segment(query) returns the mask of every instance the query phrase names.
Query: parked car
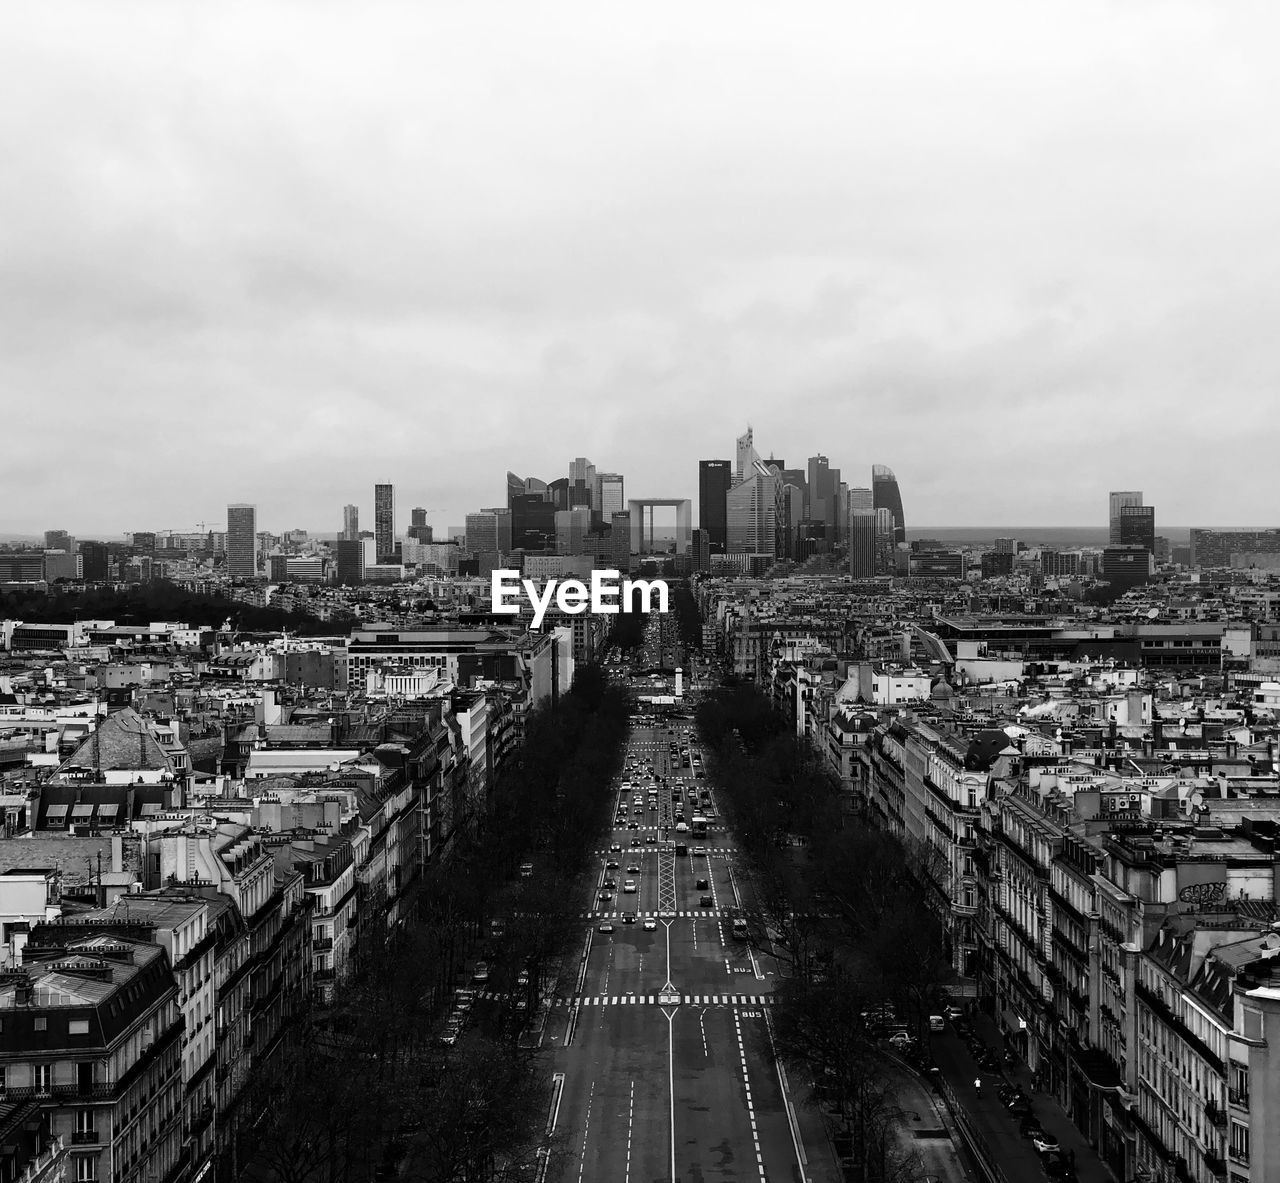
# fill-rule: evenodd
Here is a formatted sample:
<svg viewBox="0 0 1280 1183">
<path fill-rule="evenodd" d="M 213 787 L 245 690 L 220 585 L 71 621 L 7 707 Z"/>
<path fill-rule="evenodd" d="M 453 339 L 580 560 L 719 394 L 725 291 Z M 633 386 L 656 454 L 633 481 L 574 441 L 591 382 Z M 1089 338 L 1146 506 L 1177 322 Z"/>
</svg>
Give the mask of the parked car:
<svg viewBox="0 0 1280 1183">
<path fill-rule="evenodd" d="M 895 1031 L 889 1038 L 889 1043 L 897 1049 L 903 1051 L 911 1047 L 914 1041 L 912 1037 L 905 1031 Z"/>
<path fill-rule="evenodd" d="M 1039 1131 L 1030 1135 L 1033 1145 L 1038 1152 L 1042 1154 L 1060 1151 L 1060 1145 L 1056 1137 L 1041 1128 Z"/>
</svg>

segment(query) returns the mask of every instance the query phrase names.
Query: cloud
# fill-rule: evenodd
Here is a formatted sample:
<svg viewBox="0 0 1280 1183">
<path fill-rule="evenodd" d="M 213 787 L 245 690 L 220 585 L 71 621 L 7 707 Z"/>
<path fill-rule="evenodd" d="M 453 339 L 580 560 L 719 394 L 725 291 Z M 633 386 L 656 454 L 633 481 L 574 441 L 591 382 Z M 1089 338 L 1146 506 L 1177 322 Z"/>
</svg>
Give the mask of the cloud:
<svg viewBox="0 0 1280 1183">
<path fill-rule="evenodd" d="M 217 519 L 228 500 L 257 500 L 264 526 L 336 528 L 345 501 L 369 506 L 374 479 L 395 480 L 402 504 L 438 507 L 437 524 L 501 500 L 506 469 L 553 478 L 578 454 L 626 475 L 632 493 L 696 496 L 696 461 L 726 455 L 748 419 L 761 445 L 795 463 L 820 450 L 860 481 L 873 460 L 894 466 L 914 522 L 1100 522 L 1107 487 L 1143 487 L 1165 522 L 1228 521 L 1280 494 L 1274 465 L 1240 465 L 1229 482 L 1196 471 L 1275 432 L 1275 129 L 1279 84 L 1267 56 L 1280 20 L 1270 5 L 1181 3 L 777 4 L 464 6 L 280 4 L 238 6 L 53 4 L 23 11 L 0 46 L 0 133 L 6 145 L 6 184 L 0 188 L 0 372 L 8 462 L 0 469 L 0 529 L 36 530 L 58 521 L 86 534 Z"/>
</svg>

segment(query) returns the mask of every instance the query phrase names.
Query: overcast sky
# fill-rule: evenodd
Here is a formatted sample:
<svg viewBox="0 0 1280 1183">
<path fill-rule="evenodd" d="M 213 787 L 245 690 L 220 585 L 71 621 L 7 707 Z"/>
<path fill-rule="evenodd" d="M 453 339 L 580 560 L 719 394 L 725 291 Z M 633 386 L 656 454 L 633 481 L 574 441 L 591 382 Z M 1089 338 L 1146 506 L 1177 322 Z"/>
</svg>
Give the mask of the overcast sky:
<svg viewBox="0 0 1280 1183">
<path fill-rule="evenodd" d="M 760 451 L 796 464 L 819 450 L 859 485 L 878 461 L 896 469 L 909 525 L 1103 525 L 1108 488 L 1143 489 L 1164 524 L 1278 524 L 1280 496 L 1280 237 L 1277 226 L 1280 5 L 1236 2 L 784 3 L 429 3 L 50 3 L 7 12 L 0 61 L 0 531 L 64 527 L 81 536 L 224 523 L 227 501 L 257 502 L 260 528 L 336 530 L 348 501 L 371 526 L 373 481 L 393 480 L 403 528 L 411 505 L 431 507 L 437 528 L 504 499 L 506 470 L 554 480 L 577 454 L 625 475 L 630 496 L 697 496 L 697 460 L 728 457 L 748 420 Z"/>
</svg>

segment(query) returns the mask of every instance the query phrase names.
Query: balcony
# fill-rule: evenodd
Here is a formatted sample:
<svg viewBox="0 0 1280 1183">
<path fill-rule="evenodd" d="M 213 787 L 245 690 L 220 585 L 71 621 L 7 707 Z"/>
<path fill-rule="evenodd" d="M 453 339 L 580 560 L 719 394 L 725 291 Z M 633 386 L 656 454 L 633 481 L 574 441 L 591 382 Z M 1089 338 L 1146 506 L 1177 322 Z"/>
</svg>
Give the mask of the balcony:
<svg viewBox="0 0 1280 1183">
<path fill-rule="evenodd" d="M 1205 1166 L 1213 1175 L 1223 1177 L 1227 1175 L 1227 1165 L 1225 1160 L 1216 1154 L 1207 1151 L 1203 1156 L 1203 1161 Z"/>
<path fill-rule="evenodd" d="M 73 1145 L 96 1145 L 99 1141 L 99 1132 L 95 1129 L 87 1130 L 76 1130 L 71 1133 L 71 1141 Z"/>
<path fill-rule="evenodd" d="M 1220 1127 L 1225 1127 L 1227 1123 L 1227 1113 L 1222 1109 L 1217 1106 L 1215 1102 L 1209 1101 L 1205 1107 L 1205 1117 L 1212 1125 Z"/>
<path fill-rule="evenodd" d="M 323 952 L 332 951 L 334 942 L 332 937 L 318 938 L 313 940 L 313 952 Z"/>
<path fill-rule="evenodd" d="M 336 971 L 331 968 L 323 968 L 313 970 L 313 980 L 317 982 L 333 982 L 336 978 Z"/>
</svg>

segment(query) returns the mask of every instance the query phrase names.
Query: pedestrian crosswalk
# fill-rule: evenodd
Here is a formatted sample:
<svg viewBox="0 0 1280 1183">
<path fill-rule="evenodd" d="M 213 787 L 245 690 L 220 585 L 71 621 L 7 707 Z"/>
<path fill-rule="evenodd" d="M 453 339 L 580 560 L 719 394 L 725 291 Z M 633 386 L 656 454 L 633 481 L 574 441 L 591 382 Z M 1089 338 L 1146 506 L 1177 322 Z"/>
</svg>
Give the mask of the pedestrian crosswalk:
<svg viewBox="0 0 1280 1183">
<path fill-rule="evenodd" d="M 654 849 L 653 844 L 639 843 L 634 843 L 623 847 L 622 853 L 646 853 Z M 738 852 L 732 847 L 704 846 L 707 855 L 732 855 Z M 675 838 L 666 840 L 670 842 L 677 841 L 692 846 L 699 841 L 696 839 L 690 840 L 689 836 L 682 834 Z M 595 853 L 600 856 L 616 855 L 620 852 L 603 849 L 598 849 Z"/>
<path fill-rule="evenodd" d="M 685 918 L 704 919 L 713 919 L 721 916 L 721 912 L 715 909 L 694 909 L 690 910 L 677 910 L 630 912 L 586 912 L 581 914 L 581 919 L 621 921 L 625 916 L 634 916 L 641 920 L 646 918 L 663 919 Z"/>
<path fill-rule="evenodd" d="M 619 996 L 582 996 L 574 998 L 555 998 L 552 1005 L 560 1007 L 579 1006 L 639 1005 L 672 1005 L 659 999 L 664 996 L 643 994 L 635 995 L 628 994 Z M 772 1004 L 772 995 L 680 995 L 678 1005 L 731 1006 L 766 1006 Z"/>
</svg>

